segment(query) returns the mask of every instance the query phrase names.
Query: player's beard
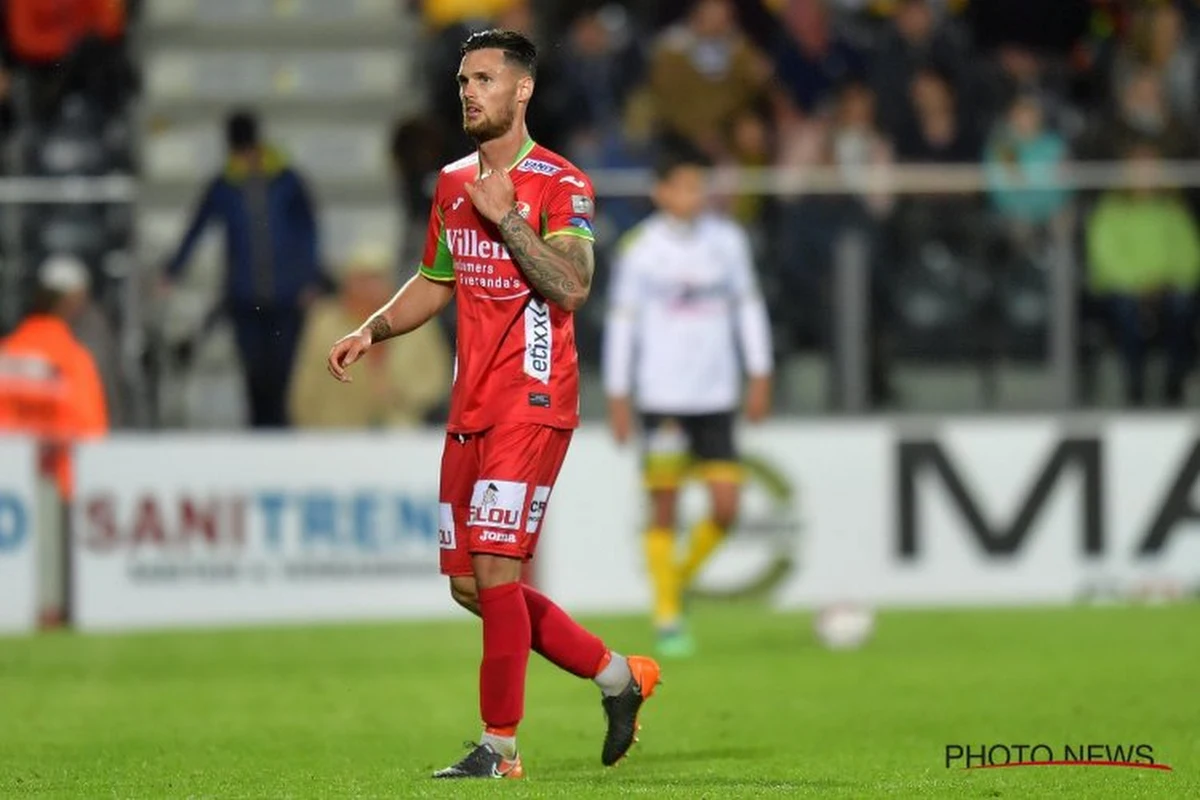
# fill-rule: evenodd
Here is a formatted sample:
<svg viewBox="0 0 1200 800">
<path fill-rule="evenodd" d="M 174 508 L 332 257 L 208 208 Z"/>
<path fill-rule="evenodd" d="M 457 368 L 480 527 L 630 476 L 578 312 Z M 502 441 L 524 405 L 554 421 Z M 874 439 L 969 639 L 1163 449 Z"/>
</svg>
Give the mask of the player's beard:
<svg viewBox="0 0 1200 800">
<path fill-rule="evenodd" d="M 477 144 L 481 144 L 504 135 L 511 129 L 515 121 L 517 107 L 515 102 L 503 109 L 498 117 L 493 119 L 485 115 L 474 123 L 468 121 L 464 112 L 463 129 Z"/>
</svg>

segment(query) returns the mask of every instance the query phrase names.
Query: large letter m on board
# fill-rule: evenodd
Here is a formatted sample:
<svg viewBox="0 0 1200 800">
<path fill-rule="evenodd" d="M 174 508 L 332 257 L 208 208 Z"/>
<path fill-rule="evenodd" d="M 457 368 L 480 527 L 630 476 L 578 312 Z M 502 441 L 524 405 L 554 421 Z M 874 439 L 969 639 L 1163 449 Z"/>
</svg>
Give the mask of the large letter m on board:
<svg viewBox="0 0 1200 800">
<path fill-rule="evenodd" d="M 937 475 L 956 508 L 966 523 L 966 528 L 986 554 L 1010 557 L 1019 552 L 1033 525 L 1065 472 L 1073 465 L 1081 470 L 1083 477 L 1080 517 L 1083 552 L 1088 555 L 1101 555 L 1104 545 L 1102 510 L 1102 474 L 1101 443 L 1095 439 L 1064 439 L 1059 443 L 1025 495 L 1014 515 L 1004 515 L 1013 521 L 1008 525 L 990 523 L 984 516 L 975 498 L 980 487 L 970 490 L 939 443 L 931 440 L 901 441 L 898 446 L 898 519 L 899 527 L 898 554 L 904 560 L 918 557 L 921 541 L 918 476 L 927 471 Z"/>
</svg>

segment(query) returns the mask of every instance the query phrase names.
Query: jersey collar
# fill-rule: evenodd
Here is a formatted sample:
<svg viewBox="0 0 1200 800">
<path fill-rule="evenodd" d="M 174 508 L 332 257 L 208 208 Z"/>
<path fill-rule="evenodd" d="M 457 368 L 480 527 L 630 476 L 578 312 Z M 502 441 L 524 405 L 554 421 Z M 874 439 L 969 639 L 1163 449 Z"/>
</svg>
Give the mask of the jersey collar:
<svg viewBox="0 0 1200 800">
<path fill-rule="evenodd" d="M 529 155 L 536 145 L 536 142 L 528 136 L 512 163 L 506 168 L 510 171 Z M 481 155 L 477 149 L 477 176 L 480 172 L 482 167 Z"/>
</svg>

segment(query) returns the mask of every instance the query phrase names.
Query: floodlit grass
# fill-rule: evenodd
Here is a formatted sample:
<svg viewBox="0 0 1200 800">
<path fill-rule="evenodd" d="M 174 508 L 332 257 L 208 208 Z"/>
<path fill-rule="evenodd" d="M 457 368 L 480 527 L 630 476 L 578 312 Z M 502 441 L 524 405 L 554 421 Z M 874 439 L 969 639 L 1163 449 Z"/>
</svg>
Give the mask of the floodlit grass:
<svg viewBox="0 0 1200 800">
<path fill-rule="evenodd" d="M 529 780 L 501 786 L 430 781 L 428 774 L 462 755 L 461 741 L 477 737 L 479 632 L 475 621 L 109 636 L 62 634 L 0 640 L 0 796 L 158 798 L 440 797 L 511 796 L 583 798 L 631 795 L 659 798 L 778 797 L 1115 798 L 1200 796 L 1200 606 L 884 613 L 874 642 L 859 652 L 828 653 L 813 642 L 807 616 L 771 614 L 753 606 L 700 606 L 694 620 L 702 652 L 690 661 L 664 663 L 664 684 L 643 713 L 641 743 L 621 766 L 607 771 L 598 763 L 603 723 L 597 689 L 532 657 L 520 744 Z M 946 745 L 1049 744 L 1059 758 L 1065 745 L 1151 745 L 1154 758 L 1174 771 L 1091 766 L 974 770 L 945 766 Z M 651 642 L 643 619 L 587 619 L 618 651 L 642 652 Z"/>
</svg>

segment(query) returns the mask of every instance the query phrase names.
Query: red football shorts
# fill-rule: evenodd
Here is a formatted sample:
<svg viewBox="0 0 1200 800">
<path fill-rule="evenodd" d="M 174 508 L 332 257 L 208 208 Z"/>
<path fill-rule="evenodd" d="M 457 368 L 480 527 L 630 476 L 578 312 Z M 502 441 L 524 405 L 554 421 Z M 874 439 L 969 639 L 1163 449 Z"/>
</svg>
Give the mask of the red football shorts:
<svg viewBox="0 0 1200 800">
<path fill-rule="evenodd" d="M 484 432 L 472 434 L 447 434 L 441 466 L 439 501 L 440 572 L 449 576 L 473 575 L 471 554 L 491 554 L 527 560 L 533 556 L 551 491 L 564 461 L 573 431 L 526 423 L 498 424 Z"/>
</svg>

